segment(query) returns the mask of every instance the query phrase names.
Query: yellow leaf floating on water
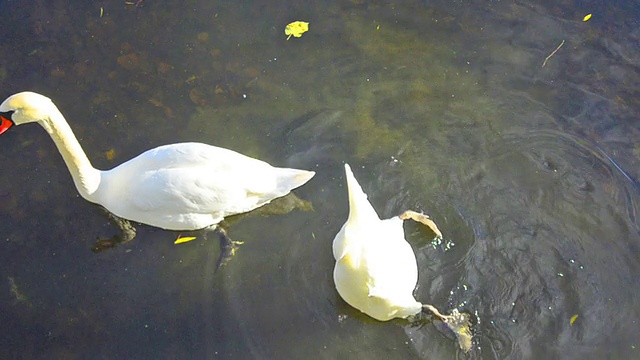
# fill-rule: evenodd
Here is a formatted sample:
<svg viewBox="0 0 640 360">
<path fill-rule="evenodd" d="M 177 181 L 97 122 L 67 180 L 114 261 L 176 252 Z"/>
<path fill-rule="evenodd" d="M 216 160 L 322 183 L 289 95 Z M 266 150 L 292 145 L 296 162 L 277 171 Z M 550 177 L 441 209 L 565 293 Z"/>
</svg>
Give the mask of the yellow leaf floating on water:
<svg viewBox="0 0 640 360">
<path fill-rule="evenodd" d="M 179 244 L 191 241 L 196 239 L 196 237 L 185 237 L 177 236 L 179 237 L 175 240 L 174 244 Z"/>
<path fill-rule="evenodd" d="M 573 315 L 570 319 L 570 325 L 572 326 L 578 317 L 577 313 L 576 315 Z"/>
<path fill-rule="evenodd" d="M 592 14 L 591 13 L 587 14 L 585 17 L 584 15 L 583 21 L 585 22 L 589 20 L 592 16 Z"/>
<path fill-rule="evenodd" d="M 110 149 L 104 153 L 107 159 L 108 160 L 110 161 L 114 159 L 116 153 L 115 149 Z"/>
<path fill-rule="evenodd" d="M 307 32 L 309 28 L 309 22 L 300 21 L 296 21 L 289 24 L 285 27 L 285 34 L 288 35 L 287 39 L 288 41 L 291 36 L 297 37 L 297 38 L 301 37 L 303 33 Z"/>
</svg>

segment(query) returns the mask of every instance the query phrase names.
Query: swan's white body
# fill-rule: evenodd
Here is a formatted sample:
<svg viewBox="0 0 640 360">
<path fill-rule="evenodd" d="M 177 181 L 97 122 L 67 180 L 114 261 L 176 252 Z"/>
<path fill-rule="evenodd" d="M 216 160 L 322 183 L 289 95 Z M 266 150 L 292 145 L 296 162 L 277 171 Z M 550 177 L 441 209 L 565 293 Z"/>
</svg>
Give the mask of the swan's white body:
<svg viewBox="0 0 640 360">
<path fill-rule="evenodd" d="M 310 180 L 316 173 L 309 171 L 273 167 L 267 163 L 230 150 L 199 143 L 183 143 L 161 146 L 150 150 L 110 170 L 103 171 L 93 168 L 64 117 L 49 98 L 32 92 L 23 92 L 7 98 L 0 106 L 0 113 L 8 114 L 15 125 L 30 122 L 39 122 L 51 136 L 69 169 L 79 193 L 88 201 L 99 204 L 119 217 L 169 230 L 196 230 L 218 224 L 224 217 L 250 211 L 286 194 Z M 8 128 L 10 124 L 0 130 L 0 134 Z M 3 115 L 3 123 L 9 120 Z"/>
<path fill-rule="evenodd" d="M 377 320 L 386 321 L 395 318 L 403 318 L 420 313 L 423 305 L 416 301 L 413 294 L 418 278 L 417 262 L 413 250 L 404 237 L 403 220 L 398 217 L 382 220 L 378 216 L 353 174 L 349 165 L 345 164 L 346 178 L 348 187 L 350 212 L 348 219 L 334 239 L 333 246 L 333 254 L 336 261 L 334 272 L 334 280 L 337 291 L 347 303 Z"/>
</svg>

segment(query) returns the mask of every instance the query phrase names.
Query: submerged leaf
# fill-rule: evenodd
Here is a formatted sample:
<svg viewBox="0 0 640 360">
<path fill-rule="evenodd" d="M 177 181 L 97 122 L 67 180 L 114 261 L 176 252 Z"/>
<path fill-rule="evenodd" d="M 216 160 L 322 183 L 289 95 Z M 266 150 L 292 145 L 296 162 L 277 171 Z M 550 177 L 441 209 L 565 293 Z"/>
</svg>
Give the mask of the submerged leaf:
<svg viewBox="0 0 640 360">
<path fill-rule="evenodd" d="M 585 17 L 584 15 L 583 21 L 585 22 L 589 20 L 592 16 L 592 14 L 591 13 L 587 14 Z"/>
<path fill-rule="evenodd" d="M 116 152 L 114 148 L 110 149 L 105 152 L 105 156 L 109 161 L 113 160 L 116 154 Z"/>
<path fill-rule="evenodd" d="M 30 303 L 27 297 L 19 290 L 14 277 L 8 276 L 7 278 L 9 282 L 10 286 L 10 292 L 17 302 L 23 303 L 29 305 L 30 305 Z"/>
<path fill-rule="evenodd" d="M 573 315 L 570 319 L 570 325 L 572 326 L 578 317 L 578 314 Z"/>
</svg>

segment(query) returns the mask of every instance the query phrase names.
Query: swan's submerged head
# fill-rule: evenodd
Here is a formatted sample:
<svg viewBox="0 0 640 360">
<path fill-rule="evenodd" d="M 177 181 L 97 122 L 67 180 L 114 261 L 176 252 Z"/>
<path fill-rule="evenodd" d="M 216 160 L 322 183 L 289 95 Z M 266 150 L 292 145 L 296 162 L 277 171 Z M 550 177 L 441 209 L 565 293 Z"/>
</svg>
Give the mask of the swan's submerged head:
<svg viewBox="0 0 640 360">
<path fill-rule="evenodd" d="M 46 119 L 57 110 L 57 109 L 50 99 L 42 95 L 31 92 L 22 92 L 8 97 L 0 106 L 0 134 L 5 132 L 14 125 L 19 125 L 31 122 L 38 122 Z"/>
</svg>

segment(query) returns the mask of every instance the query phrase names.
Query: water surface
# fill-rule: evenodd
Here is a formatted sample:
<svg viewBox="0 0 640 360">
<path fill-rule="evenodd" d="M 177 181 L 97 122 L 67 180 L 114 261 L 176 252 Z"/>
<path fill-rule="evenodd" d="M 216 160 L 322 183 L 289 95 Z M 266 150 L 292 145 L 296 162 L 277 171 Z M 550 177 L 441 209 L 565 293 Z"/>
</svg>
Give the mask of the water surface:
<svg viewBox="0 0 640 360">
<path fill-rule="evenodd" d="M 96 239 L 112 236 L 115 231 L 101 210 L 79 197 L 59 155 L 44 131 L 34 124 L 13 129 L 0 139 L 0 212 L 1 266 L 2 358 L 421 358 L 536 359 L 543 358 L 632 359 L 638 357 L 640 242 L 638 217 L 640 132 L 638 128 L 640 69 L 638 7 L 631 2 L 520 1 L 514 2 L 413 1 L 258 2 L 144 1 L 137 6 L 120 1 L 70 5 L 67 1 L 4 2 L 0 49 L 6 55 L 0 69 L 1 98 L 26 89 L 49 95 L 63 111 L 96 168 L 110 168 L 153 146 L 187 140 L 227 147 L 278 165 L 317 170 L 316 178 L 294 193 L 313 204 L 313 210 L 274 215 L 252 214 L 233 222 L 228 234 L 245 243 L 227 267 L 214 274 L 218 245 L 214 238 L 174 246 L 178 233 L 140 226 L 135 241 L 98 255 L 89 251 Z M 471 354 L 463 355 L 450 335 L 435 323 L 377 322 L 348 307 L 333 289 L 331 243 L 348 214 L 342 163 L 348 162 L 381 217 L 392 217 L 409 208 L 431 214 L 446 237 L 438 244 L 418 225 L 406 224 L 407 238 L 415 250 L 421 272 L 415 298 L 448 312 L 454 308 L 473 314 L 475 342 Z M 310 32 L 287 41 L 282 29 L 294 20 L 310 21 Z"/>
</svg>

